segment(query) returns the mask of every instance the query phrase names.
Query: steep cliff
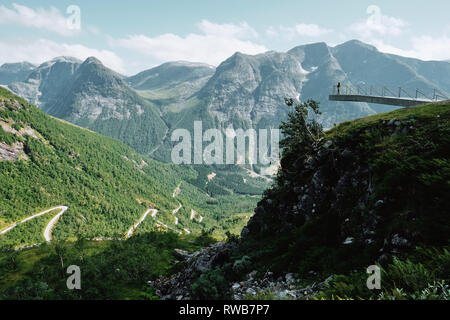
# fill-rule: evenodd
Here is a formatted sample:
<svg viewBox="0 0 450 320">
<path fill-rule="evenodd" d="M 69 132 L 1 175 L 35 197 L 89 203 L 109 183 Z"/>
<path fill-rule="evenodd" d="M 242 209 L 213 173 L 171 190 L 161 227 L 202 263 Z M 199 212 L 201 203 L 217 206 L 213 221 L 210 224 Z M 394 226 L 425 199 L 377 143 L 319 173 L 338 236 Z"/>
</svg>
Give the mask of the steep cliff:
<svg viewBox="0 0 450 320">
<path fill-rule="evenodd" d="M 449 248 L 450 164 L 450 101 L 372 116 L 342 124 L 324 134 L 306 149 L 296 134 L 292 137 L 290 147 L 300 151 L 302 147 L 305 153 L 284 149 L 276 182 L 265 193 L 248 224 L 243 230 L 240 239 L 233 239 L 185 257 L 185 269 L 172 278 L 159 281 L 155 285 L 161 297 L 171 299 L 179 297 L 214 298 L 246 298 L 291 299 L 318 298 L 417 299 L 444 299 L 450 295 L 448 288 L 450 260 Z M 376 264 L 383 268 L 383 281 L 381 290 L 370 291 L 366 286 L 366 268 Z"/>
</svg>

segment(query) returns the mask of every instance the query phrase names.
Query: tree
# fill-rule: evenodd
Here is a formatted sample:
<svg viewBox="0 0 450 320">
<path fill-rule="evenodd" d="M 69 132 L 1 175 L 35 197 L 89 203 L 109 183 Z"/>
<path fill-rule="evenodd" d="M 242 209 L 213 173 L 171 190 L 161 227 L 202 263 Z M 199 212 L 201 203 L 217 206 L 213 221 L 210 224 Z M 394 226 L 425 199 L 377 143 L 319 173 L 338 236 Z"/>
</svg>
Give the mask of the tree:
<svg viewBox="0 0 450 320">
<path fill-rule="evenodd" d="M 293 112 L 289 113 L 287 122 L 282 122 L 280 128 L 284 137 L 282 141 L 280 141 L 280 145 L 283 150 L 283 156 L 281 162 L 282 168 L 287 168 L 298 160 L 303 160 L 312 154 L 316 145 L 323 134 L 323 129 L 321 125 L 317 120 L 317 116 L 321 114 L 319 110 L 319 103 L 313 100 L 309 100 L 303 103 L 297 103 L 292 99 L 287 99 L 286 97 L 285 102 L 288 106 L 295 108 Z"/>
</svg>

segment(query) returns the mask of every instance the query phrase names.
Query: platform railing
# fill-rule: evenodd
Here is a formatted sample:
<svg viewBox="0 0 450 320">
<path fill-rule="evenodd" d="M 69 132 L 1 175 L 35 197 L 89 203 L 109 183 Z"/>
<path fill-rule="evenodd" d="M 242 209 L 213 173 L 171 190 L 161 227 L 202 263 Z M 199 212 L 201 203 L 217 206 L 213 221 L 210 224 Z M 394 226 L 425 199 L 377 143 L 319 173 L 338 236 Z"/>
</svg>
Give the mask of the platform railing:
<svg viewBox="0 0 450 320">
<path fill-rule="evenodd" d="M 434 101 L 449 100 L 450 98 L 437 89 L 433 89 L 432 96 L 417 88 L 414 96 L 403 87 L 397 87 L 399 93 L 394 93 L 395 90 L 387 86 L 376 86 L 372 85 L 368 86 L 357 85 L 356 87 L 348 84 L 340 85 L 339 89 L 337 85 L 334 85 L 332 89 L 333 95 L 359 95 L 368 96 L 389 97 L 404 98 L 416 100 L 424 100 L 424 98 L 430 101 Z"/>
</svg>

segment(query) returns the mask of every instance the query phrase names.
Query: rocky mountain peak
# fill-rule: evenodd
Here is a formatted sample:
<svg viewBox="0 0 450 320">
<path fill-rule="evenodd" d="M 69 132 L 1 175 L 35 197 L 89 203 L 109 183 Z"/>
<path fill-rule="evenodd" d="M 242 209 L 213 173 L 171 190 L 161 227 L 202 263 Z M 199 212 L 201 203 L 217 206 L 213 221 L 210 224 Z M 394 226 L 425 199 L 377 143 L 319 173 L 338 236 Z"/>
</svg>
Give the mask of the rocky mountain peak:
<svg viewBox="0 0 450 320">
<path fill-rule="evenodd" d="M 102 62 L 95 57 L 91 56 L 92 57 L 88 57 L 84 62 L 84 64 L 94 64 L 103 65 Z"/>
<path fill-rule="evenodd" d="M 376 51 L 378 52 L 378 49 L 376 47 L 366 43 L 359 40 L 351 40 L 336 46 L 335 48 L 340 47 L 338 48 L 343 48 L 354 49 L 363 48 L 367 50 Z"/>
<path fill-rule="evenodd" d="M 4 63 L 4 64 L 0 66 L 0 73 L 1 71 L 18 72 L 24 70 L 30 70 L 30 71 L 36 67 L 34 64 L 24 61 L 25 62 L 11 63 Z"/>
<path fill-rule="evenodd" d="M 332 55 L 329 48 L 326 43 L 321 42 L 317 43 L 309 44 L 306 45 L 298 46 L 287 52 L 296 57 L 300 61 L 302 65 L 306 70 L 310 71 L 318 67 L 327 63 L 332 59 Z"/>
<path fill-rule="evenodd" d="M 182 92 L 187 91 L 193 93 L 190 87 L 198 87 L 194 84 L 199 81 L 202 86 L 206 82 L 205 78 L 211 77 L 215 71 L 215 67 L 202 63 L 196 63 L 184 61 L 177 61 L 173 62 L 168 62 L 148 70 L 143 71 L 133 76 L 126 79 L 129 84 L 136 89 L 141 90 L 171 89 L 183 84 L 190 88 L 184 88 L 183 86 Z"/>
</svg>

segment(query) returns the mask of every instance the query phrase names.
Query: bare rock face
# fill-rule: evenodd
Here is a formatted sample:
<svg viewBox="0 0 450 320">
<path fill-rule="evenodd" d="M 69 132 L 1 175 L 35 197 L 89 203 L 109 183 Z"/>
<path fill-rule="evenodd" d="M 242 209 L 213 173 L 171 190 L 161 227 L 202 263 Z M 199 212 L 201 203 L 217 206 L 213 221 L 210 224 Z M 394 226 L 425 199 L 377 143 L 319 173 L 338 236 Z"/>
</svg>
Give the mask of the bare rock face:
<svg viewBox="0 0 450 320">
<path fill-rule="evenodd" d="M 68 57 L 59 57 L 42 64 L 32 71 L 26 80 L 10 84 L 9 89 L 36 105 L 48 114 L 114 138 L 118 138 L 139 152 L 145 154 L 151 150 L 162 141 L 168 127 L 161 118 L 158 109 L 139 95 L 127 84 L 122 76 L 104 66 L 98 59 L 91 57 L 83 61 Z"/>
<path fill-rule="evenodd" d="M 285 53 L 269 52 L 265 54 L 253 56 L 236 53 L 220 65 L 213 76 L 199 93 L 199 97 L 205 99 L 209 112 L 223 122 L 225 128 L 235 117 L 256 125 L 264 118 L 268 121 L 285 117 L 288 111 L 284 104 L 284 97 L 297 97 L 301 96 L 302 85 L 307 79 L 307 73 L 293 56 Z"/>
<path fill-rule="evenodd" d="M 19 142 L 14 143 L 11 145 L 5 144 L 7 143 L 0 142 L 0 161 L 8 161 L 25 160 L 29 158 L 26 155 L 23 150 L 23 143 Z"/>
<path fill-rule="evenodd" d="M 179 249 L 175 249 L 173 253 L 174 257 L 181 261 L 185 261 L 189 259 L 190 255 L 187 251 Z"/>
<path fill-rule="evenodd" d="M 45 63 L 44 63 L 32 70 L 28 77 L 19 82 L 11 83 L 8 87 L 15 93 L 29 101 L 29 102 L 45 109 L 46 105 L 51 104 L 55 101 L 63 88 L 69 83 L 70 83 L 76 71 L 82 62 L 77 59 L 69 57 L 58 57 Z"/>
</svg>

